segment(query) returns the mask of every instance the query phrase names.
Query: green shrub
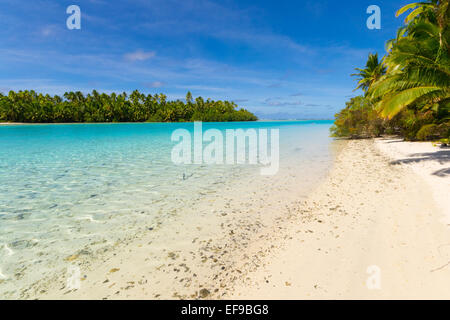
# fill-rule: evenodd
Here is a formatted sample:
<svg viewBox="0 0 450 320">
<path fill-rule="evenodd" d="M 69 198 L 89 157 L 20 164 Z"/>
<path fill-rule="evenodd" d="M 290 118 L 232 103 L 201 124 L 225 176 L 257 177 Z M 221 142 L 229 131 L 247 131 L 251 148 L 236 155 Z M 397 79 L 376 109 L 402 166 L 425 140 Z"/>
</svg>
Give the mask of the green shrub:
<svg viewBox="0 0 450 320">
<path fill-rule="evenodd" d="M 436 124 L 428 124 L 421 127 L 421 129 L 417 132 L 416 136 L 417 140 L 423 141 L 430 140 L 434 139 L 439 138 L 438 130 L 438 125 Z"/>
<path fill-rule="evenodd" d="M 380 136 L 384 131 L 384 121 L 378 115 L 372 104 L 362 96 L 352 98 L 349 102 L 346 103 L 346 108 L 342 110 L 337 114 L 335 116 L 335 120 L 334 124 L 330 129 L 332 136 L 337 137 L 363 138 Z"/>
</svg>

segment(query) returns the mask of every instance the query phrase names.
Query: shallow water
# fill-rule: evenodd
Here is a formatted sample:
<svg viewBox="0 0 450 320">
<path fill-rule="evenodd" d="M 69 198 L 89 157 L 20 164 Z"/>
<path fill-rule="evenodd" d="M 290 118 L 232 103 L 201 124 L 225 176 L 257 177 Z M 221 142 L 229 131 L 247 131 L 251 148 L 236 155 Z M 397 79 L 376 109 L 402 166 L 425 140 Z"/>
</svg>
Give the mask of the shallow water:
<svg viewBox="0 0 450 320">
<path fill-rule="evenodd" d="M 260 165 L 175 165 L 171 160 L 171 150 L 177 144 L 170 139 L 174 130 L 184 128 L 192 132 L 194 124 L 97 124 L 0 126 L 0 298 L 5 295 L 5 288 L 25 288 L 45 276 L 57 270 L 74 252 L 112 246 L 122 239 L 164 222 L 165 218 L 175 213 L 182 214 L 185 207 L 201 201 L 210 193 L 219 193 L 224 185 L 231 186 L 241 184 L 245 181 L 258 181 L 254 177 L 260 175 Z M 304 182 L 298 184 L 307 193 L 314 182 L 324 175 L 332 160 L 329 133 L 330 121 L 306 121 L 262 122 L 238 123 L 203 123 L 203 129 L 215 128 L 223 131 L 227 129 L 280 129 L 280 169 L 274 180 L 289 175 L 292 170 L 296 172 L 296 179 L 304 176 Z M 258 188 L 258 185 L 249 185 L 247 189 Z"/>
</svg>

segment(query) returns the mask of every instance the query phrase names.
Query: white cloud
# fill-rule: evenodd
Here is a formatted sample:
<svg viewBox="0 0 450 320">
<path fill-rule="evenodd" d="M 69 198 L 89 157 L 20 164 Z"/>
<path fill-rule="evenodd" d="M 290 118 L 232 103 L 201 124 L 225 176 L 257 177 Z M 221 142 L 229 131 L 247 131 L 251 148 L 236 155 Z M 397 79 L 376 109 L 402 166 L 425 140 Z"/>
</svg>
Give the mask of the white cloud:
<svg viewBox="0 0 450 320">
<path fill-rule="evenodd" d="M 214 91 L 220 91 L 225 92 L 229 90 L 229 89 L 222 87 L 216 87 L 205 85 L 200 85 L 190 84 L 192 85 L 187 84 L 185 85 L 176 85 L 173 87 L 180 89 L 195 90 Z"/>
<path fill-rule="evenodd" d="M 54 25 L 48 25 L 39 30 L 40 35 L 44 37 L 48 37 L 57 33 L 58 28 Z"/>
<path fill-rule="evenodd" d="M 164 82 L 158 81 L 153 81 L 155 82 L 148 83 L 144 83 L 144 86 L 148 88 L 160 88 L 164 86 L 165 84 Z"/>
<path fill-rule="evenodd" d="M 265 105 L 273 107 L 288 106 L 298 106 L 304 104 L 300 101 L 287 101 L 277 100 L 280 98 L 269 98 L 264 101 L 264 103 Z"/>
<path fill-rule="evenodd" d="M 153 58 L 156 54 L 156 52 L 154 51 L 148 51 L 146 52 L 141 50 L 137 50 L 137 51 L 130 53 L 125 54 L 124 56 L 127 61 L 132 61 L 130 62 L 139 61 L 144 61 Z"/>
</svg>

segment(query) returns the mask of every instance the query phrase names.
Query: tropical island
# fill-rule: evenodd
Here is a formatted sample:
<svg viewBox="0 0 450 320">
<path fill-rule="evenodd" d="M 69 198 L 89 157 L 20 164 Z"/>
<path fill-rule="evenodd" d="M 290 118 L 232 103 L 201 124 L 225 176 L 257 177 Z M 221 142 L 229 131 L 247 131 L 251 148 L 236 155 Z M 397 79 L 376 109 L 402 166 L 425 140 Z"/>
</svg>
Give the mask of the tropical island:
<svg viewBox="0 0 450 320">
<path fill-rule="evenodd" d="M 255 121 L 258 117 L 244 109 L 236 109 L 239 107 L 234 102 L 226 101 L 214 101 L 210 99 L 205 100 L 199 96 L 194 100 L 191 93 L 187 93 L 185 102 L 179 100 L 167 101 L 167 96 L 163 94 L 146 95 L 135 90 L 128 96 L 126 92 L 119 94 L 114 93 L 108 94 L 100 93 L 95 90 L 90 94 L 85 95 L 80 92 L 68 92 L 62 97 L 25 90 L 17 92 L 11 91 L 7 96 L 0 94 L 0 122 L 43 123 L 87 123 L 110 122 L 186 122 L 195 121 L 216 122 L 239 121 Z"/>
<path fill-rule="evenodd" d="M 365 67 L 357 69 L 358 91 L 338 114 L 330 131 L 332 120 L 290 121 L 225 122 L 256 120 L 254 115 L 231 101 L 214 101 L 189 94 L 170 102 L 165 94 L 70 92 L 57 96 L 27 90 L 0 95 L 0 121 L 14 122 L 0 128 L 0 299 L 94 299 L 99 300 L 140 299 L 147 300 L 230 299 L 263 300 L 284 299 L 450 299 L 450 255 L 450 150 L 441 147 L 448 143 L 450 127 L 449 104 L 449 0 L 431 0 L 404 6 L 396 16 L 409 12 L 404 26 L 399 29 L 396 38 L 387 43 L 387 55 L 370 54 Z M 320 87 L 320 91 L 293 92 L 287 85 L 301 85 L 294 77 L 283 89 L 263 72 L 254 86 L 241 86 L 234 75 L 250 75 L 241 69 L 256 56 L 244 46 L 247 54 L 230 75 L 234 94 L 250 92 L 266 109 L 303 106 L 315 110 L 328 105 L 307 104 L 307 99 L 321 94 L 331 102 L 353 91 L 352 83 L 334 97 L 333 81 L 341 86 L 339 77 L 311 78 L 310 89 Z M 332 10 L 316 9 L 329 19 L 306 13 L 314 18 L 305 22 L 314 37 L 314 22 L 323 27 L 323 42 L 335 37 L 336 44 L 347 29 L 357 48 L 368 44 L 362 40 L 366 26 L 352 34 L 352 26 L 359 20 L 360 6 L 356 0 L 341 4 L 331 1 L 321 1 Z M 218 157 L 240 150 L 248 151 L 250 161 L 251 135 L 228 147 L 221 133 L 234 132 L 241 126 L 258 132 L 258 167 L 244 161 L 211 165 L 200 160 L 205 153 Z M 181 26 L 202 24 L 208 30 L 227 8 L 218 5 L 198 16 L 175 1 L 160 2 L 171 16 L 181 11 L 188 19 Z M 280 51 L 297 43 L 270 36 L 250 44 L 269 52 L 271 41 L 276 50 L 256 64 L 266 67 L 276 57 L 277 70 L 282 69 Z M 274 24 L 298 25 L 301 10 L 294 10 L 291 19 L 283 6 L 260 3 L 255 18 L 265 11 L 276 16 Z M 124 56 L 121 65 L 135 84 L 135 69 L 153 66 L 145 63 L 156 53 L 139 51 Z M 36 77 L 47 73 L 30 67 L 32 82 L 4 78 L 4 87 L 53 89 Z M 268 136 L 261 130 L 280 130 L 275 141 L 270 134 L 270 160 L 280 158 L 278 174 L 265 177 L 258 168 L 268 162 Z M 346 49 L 343 61 L 352 61 L 333 75 L 351 74 L 355 64 L 365 64 L 367 49 L 350 55 Z M 174 161 L 181 131 L 187 134 L 186 153 L 195 161 Z M 103 125 L 23 125 L 19 123 L 175 122 Z M 122 22 L 124 9 L 113 5 L 106 18 Z M 317 58 L 295 44 L 294 56 L 304 52 L 307 64 L 317 65 Z M 179 46 L 193 43 L 168 35 L 157 40 Z M 187 121 L 222 121 L 207 124 L 209 136 Z M 239 56 L 234 37 L 230 43 L 229 34 L 220 42 L 229 45 L 230 55 Z M 25 55 L 12 67 L 34 66 L 36 58 L 30 54 L 28 66 Z M 332 19 L 340 10 L 351 13 L 338 27 Z M 137 34 L 136 43 L 153 49 L 155 42 Z M 89 50 L 72 44 L 70 59 Z M 303 27 L 296 30 L 298 43 L 308 43 Z M 242 10 L 230 10 L 232 23 L 242 20 Z M 23 22 L 15 30 L 13 39 L 22 39 Z M 213 83 L 215 75 L 201 75 L 206 84 Z M 305 0 L 291 3 L 301 9 L 308 9 Z M 201 90 L 195 82 L 186 82 L 186 89 Z M 126 9 L 145 12 L 136 2 Z M 48 38 L 53 50 L 58 50 L 56 38 Z M 258 99 L 257 87 L 268 99 Z M 113 69 L 104 76 L 124 73 Z M 382 49 L 386 39 L 376 36 Z M 340 109 L 329 109 L 328 119 Z M 79 34 L 83 42 L 92 36 Z M 299 68 L 297 75 L 309 80 Z M 121 36 L 130 39 L 130 29 Z M 210 40 L 203 46 L 211 51 Z M 108 58 L 102 54 L 95 62 Z M 47 47 L 38 47 L 46 55 Z M 130 49 L 128 40 L 122 48 Z"/>
<path fill-rule="evenodd" d="M 405 6 L 396 12 L 396 16 L 402 15 L 408 10 L 413 9 L 406 18 L 404 26 L 398 29 L 396 38 L 388 41 L 386 45 L 387 55 L 380 59 L 377 54 L 370 54 L 365 67 L 356 69 L 358 73 L 351 75 L 359 78 L 357 89 L 362 89 L 365 94 L 353 98 L 346 103 L 346 107 L 336 115 L 335 123 L 331 130 L 333 136 L 340 137 L 360 138 L 365 137 L 378 137 L 383 134 L 394 134 L 402 136 L 407 140 L 440 140 L 444 143 L 449 143 L 450 131 L 450 8 L 448 1 L 434 1 L 414 3 Z"/>
</svg>

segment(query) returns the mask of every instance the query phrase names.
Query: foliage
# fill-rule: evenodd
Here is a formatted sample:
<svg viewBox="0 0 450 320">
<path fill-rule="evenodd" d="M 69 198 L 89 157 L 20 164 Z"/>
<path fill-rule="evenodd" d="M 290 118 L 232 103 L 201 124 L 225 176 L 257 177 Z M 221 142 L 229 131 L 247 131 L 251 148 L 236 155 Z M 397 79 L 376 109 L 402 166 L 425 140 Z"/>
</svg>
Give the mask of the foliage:
<svg viewBox="0 0 450 320">
<path fill-rule="evenodd" d="M 129 96 L 125 93 L 119 94 L 113 93 L 109 95 L 104 93 L 100 94 L 95 90 L 86 96 L 79 92 L 66 92 L 63 97 L 39 94 L 33 91 L 10 91 L 7 96 L 0 94 L 0 120 L 12 122 L 45 123 L 92 122 L 176 122 L 201 120 L 202 121 L 252 121 L 257 120 L 256 116 L 244 109 L 237 109 L 236 103 L 225 101 L 213 101 L 209 99 L 205 101 L 200 97 L 196 98 L 194 102 L 190 91 L 186 97 L 186 103 L 180 100 L 172 101 L 167 101 L 165 94 L 145 95 L 136 90 Z"/>
<path fill-rule="evenodd" d="M 405 25 L 398 30 L 396 39 L 388 41 L 387 47 L 388 53 L 379 63 L 377 55 L 370 54 L 365 69 L 357 69 L 359 80 L 357 89 L 362 88 L 365 94 L 366 103 L 362 103 L 368 109 L 361 115 L 366 118 L 357 120 L 361 123 L 369 123 L 373 121 L 375 111 L 376 118 L 383 120 L 381 131 L 387 133 L 401 133 L 406 139 L 415 140 L 425 140 L 443 138 L 448 138 L 448 124 L 450 120 L 450 39 L 450 11 L 449 0 L 432 0 L 406 5 L 397 12 L 397 16 L 404 14 L 407 10 L 412 10 L 405 19 Z M 338 131 L 333 129 L 332 133 L 339 136 L 367 136 L 367 130 L 363 127 L 353 127 L 354 131 L 349 128 L 342 128 Z M 343 117 L 353 117 L 354 113 L 342 112 L 336 115 L 337 128 L 352 124 L 352 121 L 343 121 Z"/>
<path fill-rule="evenodd" d="M 386 73 L 386 68 L 382 62 L 378 58 L 378 54 L 369 54 L 368 60 L 364 69 L 358 68 L 354 69 L 359 72 L 351 76 L 357 76 L 359 79 L 357 88 L 354 90 L 360 89 L 360 87 L 363 91 L 367 92 L 368 89 Z"/>
<path fill-rule="evenodd" d="M 376 111 L 370 101 L 361 96 L 357 96 L 346 103 L 346 108 L 342 110 L 335 116 L 336 118 L 335 122 L 331 129 L 332 136 L 337 137 L 341 137 L 345 136 L 353 138 L 364 137 L 376 137 L 383 133 L 383 120 L 379 118 Z"/>
</svg>

